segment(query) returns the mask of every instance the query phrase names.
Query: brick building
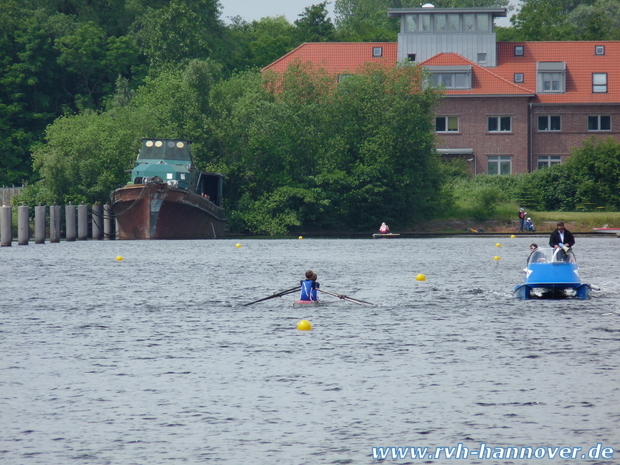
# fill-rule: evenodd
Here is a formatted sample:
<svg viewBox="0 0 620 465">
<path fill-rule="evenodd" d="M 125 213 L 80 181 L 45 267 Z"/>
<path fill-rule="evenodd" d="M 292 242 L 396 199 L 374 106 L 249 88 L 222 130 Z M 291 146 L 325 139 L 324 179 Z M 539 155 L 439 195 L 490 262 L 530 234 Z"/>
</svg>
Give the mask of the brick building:
<svg viewBox="0 0 620 465">
<path fill-rule="evenodd" d="M 506 16 L 506 8 L 437 8 L 427 6 L 420 8 L 388 9 L 388 16 L 400 19 L 401 25 L 397 43 L 305 43 L 265 68 L 279 72 L 296 62 L 308 62 L 334 75 L 334 80 L 353 74 L 368 61 L 396 67 L 400 61 L 416 62 L 430 72 L 434 83 L 444 87 L 445 93 L 436 115 L 436 147 L 445 158 L 459 157 L 468 160 L 473 173 L 506 174 L 527 172 L 565 161 L 572 148 L 580 146 L 583 140 L 593 136 L 601 138 L 612 136 L 620 142 L 620 41 L 508 42 L 497 42 L 492 19 Z"/>
</svg>

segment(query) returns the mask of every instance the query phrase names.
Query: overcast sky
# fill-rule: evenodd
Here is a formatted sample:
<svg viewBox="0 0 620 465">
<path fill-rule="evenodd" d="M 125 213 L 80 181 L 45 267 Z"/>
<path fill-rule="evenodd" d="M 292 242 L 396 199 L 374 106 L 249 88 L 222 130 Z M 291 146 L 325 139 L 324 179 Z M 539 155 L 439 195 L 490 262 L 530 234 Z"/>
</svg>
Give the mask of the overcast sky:
<svg viewBox="0 0 620 465">
<path fill-rule="evenodd" d="M 269 0 L 265 1 L 249 0 L 219 0 L 223 10 L 221 18 L 227 23 L 231 21 L 226 17 L 233 16 L 239 16 L 246 21 L 250 22 L 267 16 L 271 17 L 284 15 L 291 24 L 298 19 L 298 15 L 302 14 L 306 7 L 321 3 L 321 0 Z M 510 25 L 508 18 L 497 18 L 494 24 L 505 27 Z M 327 9 L 330 14 L 332 21 L 334 21 L 333 12 L 333 1 L 327 5 Z M 508 12 L 508 17 L 513 13 Z"/>
</svg>

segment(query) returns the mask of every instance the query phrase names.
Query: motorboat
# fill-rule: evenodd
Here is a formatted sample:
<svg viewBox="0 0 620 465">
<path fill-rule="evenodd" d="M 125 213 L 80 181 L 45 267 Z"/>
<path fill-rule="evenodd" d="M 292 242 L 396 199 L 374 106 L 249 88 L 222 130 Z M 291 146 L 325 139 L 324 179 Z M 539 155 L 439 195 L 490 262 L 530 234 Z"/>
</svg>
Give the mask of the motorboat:
<svg viewBox="0 0 620 465">
<path fill-rule="evenodd" d="M 545 298 L 557 299 L 566 298 L 589 299 L 593 285 L 582 283 L 578 272 L 578 268 L 572 248 L 537 248 L 528 256 L 527 265 L 524 270 L 525 274 L 524 284 L 517 285 L 514 290 L 515 297 L 522 299 Z"/>
</svg>

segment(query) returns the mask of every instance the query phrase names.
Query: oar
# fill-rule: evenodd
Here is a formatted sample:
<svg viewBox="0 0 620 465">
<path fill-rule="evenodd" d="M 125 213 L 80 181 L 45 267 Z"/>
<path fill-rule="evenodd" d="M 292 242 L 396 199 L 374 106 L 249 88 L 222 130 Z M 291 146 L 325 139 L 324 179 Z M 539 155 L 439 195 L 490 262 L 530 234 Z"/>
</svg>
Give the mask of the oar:
<svg viewBox="0 0 620 465">
<path fill-rule="evenodd" d="M 326 291 L 321 289 L 317 289 L 320 291 L 339 298 L 340 299 L 345 300 L 362 305 L 375 305 L 375 304 L 365 301 L 358 299 L 352 298 L 348 296 L 344 295 L 340 295 Z"/>
<path fill-rule="evenodd" d="M 282 291 L 272 295 L 252 302 L 245 304 L 244 305 L 244 306 L 248 306 L 253 304 L 256 303 L 274 298 L 283 296 L 297 291 L 300 289 L 300 285 L 296 287 L 288 290 Z"/>
</svg>

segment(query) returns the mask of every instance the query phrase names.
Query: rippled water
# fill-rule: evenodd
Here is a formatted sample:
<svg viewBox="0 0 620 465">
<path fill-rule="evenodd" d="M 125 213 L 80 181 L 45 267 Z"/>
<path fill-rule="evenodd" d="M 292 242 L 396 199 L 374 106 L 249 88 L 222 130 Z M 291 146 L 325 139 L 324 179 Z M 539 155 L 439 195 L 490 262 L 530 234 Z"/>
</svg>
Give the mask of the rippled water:
<svg viewBox="0 0 620 465">
<path fill-rule="evenodd" d="M 152 464 L 175 463 L 276 464 L 372 464 L 372 446 L 455 446 L 460 443 L 475 450 L 482 442 L 491 447 L 576 446 L 586 450 L 600 443 L 615 450 L 614 459 L 593 461 L 396 460 L 389 463 L 620 463 L 620 288 L 619 239 L 578 237 L 575 249 L 582 279 L 601 288 L 590 301 L 514 301 L 513 286 L 520 284 L 531 237 L 504 238 L 472 237 L 464 238 L 373 240 L 262 240 L 82 242 L 21 246 L 0 249 L 2 290 L 0 336 L 0 462 L 10 464 Z M 370 308 L 321 295 L 330 304 L 310 309 L 292 307 L 292 295 L 247 306 L 243 304 L 295 286 L 307 268 L 316 270 L 323 289 L 376 303 Z M 298 320 L 311 320 L 313 331 L 297 331 Z M 415 281 L 416 274 L 425 273 L 427 281 Z"/>
</svg>

